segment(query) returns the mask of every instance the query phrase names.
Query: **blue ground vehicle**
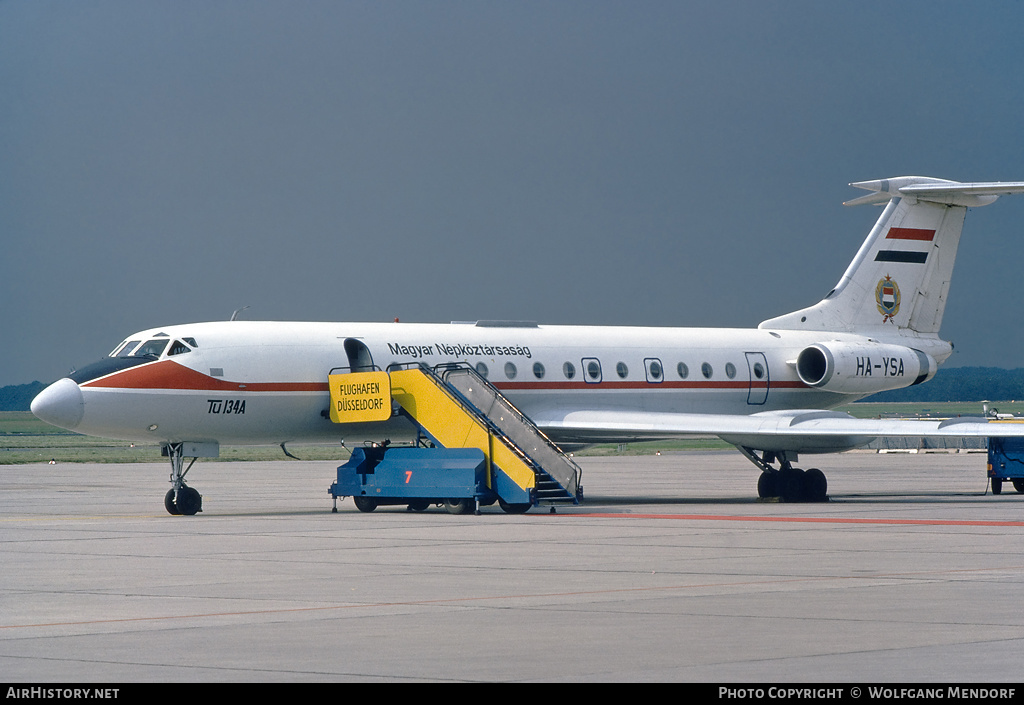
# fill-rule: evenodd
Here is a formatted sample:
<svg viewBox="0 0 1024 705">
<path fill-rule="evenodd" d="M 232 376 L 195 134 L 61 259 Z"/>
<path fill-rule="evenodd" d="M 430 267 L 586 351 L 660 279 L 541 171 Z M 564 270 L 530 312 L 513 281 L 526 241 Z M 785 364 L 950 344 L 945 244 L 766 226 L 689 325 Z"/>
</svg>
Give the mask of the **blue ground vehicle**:
<svg viewBox="0 0 1024 705">
<path fill-rule="evenodd" d="M 1001 494 L 1003 480 L 1010 480 L 1018 493 L 1024 493 L 1024 438 L 1007 438 L 991 437 L 988 443 L 988 475 L 991 481 L 992 490 L 993 494 Z"/>
</svg>

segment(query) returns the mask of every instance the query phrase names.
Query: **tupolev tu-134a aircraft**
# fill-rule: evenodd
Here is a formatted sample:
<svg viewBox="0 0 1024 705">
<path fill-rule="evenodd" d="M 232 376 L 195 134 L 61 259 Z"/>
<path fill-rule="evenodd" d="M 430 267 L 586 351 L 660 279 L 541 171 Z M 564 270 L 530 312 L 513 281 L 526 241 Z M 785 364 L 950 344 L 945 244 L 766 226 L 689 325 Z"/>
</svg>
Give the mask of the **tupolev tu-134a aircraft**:
<svg viewBox="0 0 1024 705">
<path fill-rule="evenodd" d="M 32 413 L 55 426 L 94 436 L 165 444 L 172 466 L 173 493 L 185 487 L 180 456 L 190 448 L 219 448 L 219 444 L 363 441 L 412 438 L 416 432 L 407 417 L 397 414 L 382 421 L 341 425 L 330 421 L 327 376 L 331 369 L 372 370 L 413 362 L 431 366 L 457 362 L 473 366 L 563 449 L 587 444 L 716 435 L 736 447 L 761 470 L 758 495 L 826 499 L 826 480 L 822 471 L 795 468 L 799 454 L 839 452 L 866 444 L 877 436 L 978 437 L 1024 435 L 1024 425 L 998 424 L 985 418 L 959 418 L 942 421 L 861 419 L 831 409 L 872 394 L 927 382 L 953 350 L 939 334 L 966 209 L 990 204 L 1000 196 L 1024 192 L 1024 182 L 964 183 L 925 177 L 901 177 L 850 184 L 871 192 L 846 204 L 886 204 L 883 211 L 835 288 L 816 305 L 764 321 L 756 329 L 560 326 L 494 321 L 445 324 L 274 322 L 223 321 L 159 327 L 130 335 L 105 358 L 49 385 L 32 401 Z"/>
</svg>

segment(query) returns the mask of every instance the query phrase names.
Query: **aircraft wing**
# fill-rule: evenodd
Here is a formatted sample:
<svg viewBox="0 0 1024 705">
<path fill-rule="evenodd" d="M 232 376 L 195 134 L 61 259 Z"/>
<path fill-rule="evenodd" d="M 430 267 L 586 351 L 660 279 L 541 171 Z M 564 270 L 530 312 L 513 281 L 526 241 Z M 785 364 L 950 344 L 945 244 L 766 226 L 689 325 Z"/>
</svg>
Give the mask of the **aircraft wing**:
<svg viewBox="0 0 1024 705">
<path fill-rule="evenodd" d="M 732 444 L 761 450 L 812 453 L 834 452 L 859 447 L 878 437 L 993 437 L 1024 436 L 1024 423 L 978 417 L 958 417 L 947 419 L 860 419 L 843 412 L 824 410 L 782 410 L 743 415 L 668 413 L 637 411 L 592 411 L 575 410 L 562 413 L 555 411 L 538 414 L 532 418 L 535 424 L 560 443 L 598 443 L 625 439 L 644 440 L 675 438 L 699 435 L 715 435 Z"/>
</svg>

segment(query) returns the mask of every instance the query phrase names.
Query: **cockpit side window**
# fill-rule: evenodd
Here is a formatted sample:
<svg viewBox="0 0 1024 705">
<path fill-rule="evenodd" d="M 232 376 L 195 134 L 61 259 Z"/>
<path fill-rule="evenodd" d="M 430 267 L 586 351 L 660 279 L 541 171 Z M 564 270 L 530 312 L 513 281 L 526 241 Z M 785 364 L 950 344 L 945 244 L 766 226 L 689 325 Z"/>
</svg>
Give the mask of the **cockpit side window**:
<svg viewBox="0 0 1024 705">
<path fill-rule="evenodd" d="M 162 354 L 167 347 L 170 341 L 166 339 L 160 340 L 149 340 L 136 350 L 133 357 L 143 357 L 147 356 L 158 357 Z"/>
<path fill-rule="evenodd" d="M 191 352 L 191 348 L 186 345 L 179 340 L 175 340 L 168 351 L 168 355 L 176 355 Z"/>
</svg>

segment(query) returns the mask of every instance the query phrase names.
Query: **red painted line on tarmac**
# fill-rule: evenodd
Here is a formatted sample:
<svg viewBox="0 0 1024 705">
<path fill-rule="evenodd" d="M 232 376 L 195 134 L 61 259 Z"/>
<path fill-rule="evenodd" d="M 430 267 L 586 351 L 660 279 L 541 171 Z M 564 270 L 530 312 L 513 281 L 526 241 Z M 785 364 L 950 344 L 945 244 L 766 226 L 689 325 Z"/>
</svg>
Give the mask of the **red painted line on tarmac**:
<svg viewBox="0 0 1024 705">
<path fill-rule="evenodd" d="M 654 514 L 640 513 L 632 514 L 626 513 L 566 513 L 552 515 L 558 517 L 622 518 L 661 519 L 699 521 L 771 522 L 798 523 L 851 524 L 947 526 L 1019 527 L 1024 527 L 1024 521 L 947 520 L 909 519 L 874 519 L 868 518 L 790 517 L 735 515 Z"/>
</svg>

